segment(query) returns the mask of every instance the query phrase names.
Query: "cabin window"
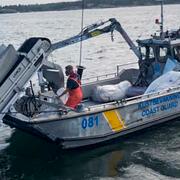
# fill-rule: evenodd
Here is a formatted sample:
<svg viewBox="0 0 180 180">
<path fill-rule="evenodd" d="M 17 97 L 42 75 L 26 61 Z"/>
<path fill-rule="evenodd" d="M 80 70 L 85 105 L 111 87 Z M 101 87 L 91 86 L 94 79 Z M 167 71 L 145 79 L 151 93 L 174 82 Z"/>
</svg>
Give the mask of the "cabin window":
<svg viewBox="0 0 180 180">
<path fill-rule="evenodd" d="M 168 49 L 165 47 L 160 47 L 159 50 L 159 62 L 164 63 L 166 62 L 168 53 Z"/>
<path fill-rule="evenodd" d="M 145 47 L 141 47 L 141 51 L 142 59 L 145 60 L 154 60 L 155 58 L 154 51 L 152 47 L 147 46 Z"/>
<path fill-rule="evenodd" d="M 155 58 L 154 51 L 152 47 L 149 47 L 149 57 L 150 59 L 154 59 Z"/>
<path fill-rule="evenodd" d="M 142 47 L 140 48 L 142 57 L 143 60 L 146 59 L 146 47 Z"/>
<path fill-rule="evenodd" d="M 178 47 L 174 47 L 174 51 L 175 59 L 179 61 L 180 61 L 180 46 L 176 46 Z"/>
</svg>

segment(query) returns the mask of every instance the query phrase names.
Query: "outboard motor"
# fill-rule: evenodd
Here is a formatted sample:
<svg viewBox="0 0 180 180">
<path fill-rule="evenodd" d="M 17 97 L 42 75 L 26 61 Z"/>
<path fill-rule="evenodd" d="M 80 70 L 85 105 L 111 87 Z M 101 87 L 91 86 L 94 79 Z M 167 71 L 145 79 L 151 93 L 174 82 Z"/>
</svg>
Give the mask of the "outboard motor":
<svg viewBox="0 0 180 180">
<path fill-rule="evenodd" d="M 64 76 L 63 71 L 61 67 L 62 66 L 56 65 L 58 64 L 53 64 L 54 67 L 50 67 L 50 66 L 43 65 L 42 70 L 43 68 L 43 76 L 46 80 L 51 88 L 52 88 L 53 92 L 55 92 L 56 93 L 58 89 L 62 88 L 63 86 L 64 88 Z"/>
</svg>

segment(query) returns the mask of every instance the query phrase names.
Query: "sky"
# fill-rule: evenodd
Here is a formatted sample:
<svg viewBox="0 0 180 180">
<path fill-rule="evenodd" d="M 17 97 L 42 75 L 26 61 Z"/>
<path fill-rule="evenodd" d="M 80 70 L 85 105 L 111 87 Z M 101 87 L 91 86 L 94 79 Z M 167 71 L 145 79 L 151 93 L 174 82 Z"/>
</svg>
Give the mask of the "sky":
<svg viewBox="0 0 180 180">
<path fill-rule="evenodd" d="M 0 0 L 0 6 L 11 5 L 26 4 L 38 4 L 53 3 L 59 2 L 72 1 L 78 1 L 76 0 Z"/>
</svg>

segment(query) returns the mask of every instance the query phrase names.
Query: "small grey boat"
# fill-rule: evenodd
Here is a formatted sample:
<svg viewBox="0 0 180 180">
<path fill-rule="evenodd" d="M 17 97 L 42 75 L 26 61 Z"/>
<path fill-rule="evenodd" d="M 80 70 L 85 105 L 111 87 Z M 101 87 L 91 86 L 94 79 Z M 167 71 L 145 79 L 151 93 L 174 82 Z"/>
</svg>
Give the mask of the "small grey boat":
<svg viewBox="0 0 180 180">
<path fill-rule="evenodd" d="M 163 32 L 163 18 L 160 23 L 161 30 L 160 35 L 153 35 L 150 39 L 138 40 L 136 46 L 116 19 L 112 18 L 107 21 L 93 24 L 83 29 L 81 33 L 68 39 L 53 44 L 49 39 L 40 37 L 27 39 L 17 51 L 10 45 L 1 53 L 0 58 L 2 65 L 0 68 L 5 71 L 1 71 L 0 88 L 1 95 L 0 102 L 0 106 L 1 118 L 5 124 L 47 139 L 61 145 L 63 149 L 82 147 L 108 141 L 127 134 L 170 120 L 180 116 L 180 84 L 177 83 L 178 77 L 172 86 L 160 87 L 163 77 L 168 80 L 167 75 L 171 72 L 180 73 L 180 29 Z M 57 90 L 64 87 L 64 75 L 61 66 L 52 63 L 48 61 L 48 57 L 54 50 L 110 32 L 112 34 L 114 30 L 118 31 L 123 37 L 132 50 L 138 58 L 137 68 L 129 68 L 133 63 L 122 66 L 117 66 L 117 71 L 113 74 L 107 74 L 93 78 L 82 84 L 83 96 L 83 100 L 77 109 L 71 109 L 65 106 L 56 96 Z M 24 88 L 35 73 L 38 73 L 41 90 L 40 94 L 35 94 L 32 87 Z M 79 71 L 82 76 L 82 68 L 79 66 Z M 156 84 L 156 88 L 149 90 L 150 86 L 155 87 Z M 42 81 L 46 78 L 46 84 Z M 109 87 L 110 91 L 105 92 Z M 151 85 L 156 82 L 154 86 Z"/>
</svg>

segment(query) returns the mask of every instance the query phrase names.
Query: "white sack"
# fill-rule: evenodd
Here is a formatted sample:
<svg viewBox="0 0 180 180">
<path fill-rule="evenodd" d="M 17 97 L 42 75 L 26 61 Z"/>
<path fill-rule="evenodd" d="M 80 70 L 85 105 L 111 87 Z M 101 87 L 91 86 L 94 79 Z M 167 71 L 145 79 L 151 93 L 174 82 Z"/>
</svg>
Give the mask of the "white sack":
<svg viewBox="0 0 180 180">
<path fill-rule="evenodd" d="M 145 92 L 145 94 L 152 93 L 167 89 L 173 87 L 179 86 L 180 84 L 180 72 L 174 71 L 170 71 L 161 76 L 151 83 Z"/>
<path fill-rule="evenodd" d="M 132 86 L 130 82 L 128 81 L 124 81 L 122 82 L 118 83 L 120 84 L 112 85 L 96 86 L 93 92 L 92 98 L 94 101 L 101 102 L 107 102 L 117 100 L 119 100 L 126 97 L 126 93 L 128 89 L 128 88 Z"/>
<path fill-rule="evenodd" d="M 173 70 L 179 63 L 178 64 L 177 60 L 168 58 L 165 65 L 163 72 L 164 75 L 166 73 Z"/>
</svg>

